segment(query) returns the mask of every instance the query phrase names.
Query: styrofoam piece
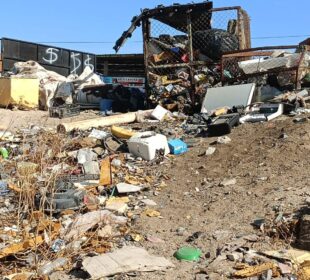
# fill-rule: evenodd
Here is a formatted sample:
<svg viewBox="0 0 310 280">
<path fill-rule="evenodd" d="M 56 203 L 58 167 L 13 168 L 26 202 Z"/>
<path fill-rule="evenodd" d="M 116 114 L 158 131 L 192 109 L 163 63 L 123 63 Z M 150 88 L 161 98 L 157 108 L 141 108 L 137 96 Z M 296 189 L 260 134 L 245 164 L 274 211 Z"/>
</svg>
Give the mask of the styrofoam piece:
<svg viewBox="0 0 310 280">
<path fill-rule="evenodd" d="M 158 104 L 156 108 L 155 108 L 151 114 L 151 117 L 155 119 L 160 121 L 164 119 L 164 118 L 168 112 L 168 110 L 167 110 L 161 106 L 159 105 Z"/>
<path fill-rule="evenodd" d="M 96 161 L 98 156 L 92 150 L 88 148 L 84 148 L 86 149 L 80 149 L 77 153 L 77 159 L 79 164 L 84 164 L 86 162 L 92 161 Z"/>
<path fill-rule="evenodd" d="M 118 183 L 116 186 L 119 193 L 132 193 L 139 192 L 141 189 L 141 187 L 135 185 L 124 183 Z"/>
<path fill-rule="evenodd" d="M 129 152 L 135 156 L 140 157 L 144 159 L 149 161 L 154 159 L 156 155 L 156 151 L 159 150 L 163 150 L 164 152 L 164 156 L 168 154 L 170 150 L 169 149 L 168 142 L 166 136 L 152 132 L 141 132 L 143 133 L 138 133 L 136 134 L 128 140 L 127 145 L 128 143 Z"/>
</svg>

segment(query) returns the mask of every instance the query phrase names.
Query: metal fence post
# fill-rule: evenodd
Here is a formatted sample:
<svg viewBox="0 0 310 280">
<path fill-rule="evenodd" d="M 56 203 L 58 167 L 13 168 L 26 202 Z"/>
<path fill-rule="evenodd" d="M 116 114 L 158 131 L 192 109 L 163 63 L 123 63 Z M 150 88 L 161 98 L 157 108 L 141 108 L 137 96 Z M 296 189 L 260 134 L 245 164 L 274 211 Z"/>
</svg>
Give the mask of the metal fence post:
<svg viewBox="0 0 310 280">
<path fill-rule="evenodd" d="M 189 68 L 191 80 L 191 87 L 190 98 L 192 103 L 194 102 L 194 98 L 193 94 L 194 90 L 194 68 L 193 70 L 194 65 L 193 64 L 194 60 L 193 41 L 192 27 L 191 16 L 191 10 L 188 10 L 187 13 L 187 28 L 189 44 Z"/>
<path fill-rule="evenodd" d="M 142 25 L 143 43 L 144 57 L 145 69 L 146 73 L 145 74 L 145 90 L 147 98 L 147 102 L 148 104 L 150 94 L 149 79 L 149 67 L 148 69 L 149 54 L 148 47 L 150 35 L 151 26 L 149 18 L 144 18 L 142 21 Z"/>
</svg>

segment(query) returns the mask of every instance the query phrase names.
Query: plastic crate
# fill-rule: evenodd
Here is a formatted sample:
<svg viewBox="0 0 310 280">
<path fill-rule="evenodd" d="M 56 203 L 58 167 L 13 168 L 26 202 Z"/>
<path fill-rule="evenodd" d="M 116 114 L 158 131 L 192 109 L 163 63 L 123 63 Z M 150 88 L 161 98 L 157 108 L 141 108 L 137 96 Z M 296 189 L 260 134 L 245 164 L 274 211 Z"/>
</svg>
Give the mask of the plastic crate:
<svg viewBox="0 0 310 280">
<path fill-rule="evenodd" d="M 76 116 L 80 114 L 80 107 L 79 105 L 71 104 L 69 105 L 64 105 L 56 107 L 50 107 L 49 110 L 49 116 L 52 118 L 61 118 L 59 119 L 66 118 Z"/>
</svg>

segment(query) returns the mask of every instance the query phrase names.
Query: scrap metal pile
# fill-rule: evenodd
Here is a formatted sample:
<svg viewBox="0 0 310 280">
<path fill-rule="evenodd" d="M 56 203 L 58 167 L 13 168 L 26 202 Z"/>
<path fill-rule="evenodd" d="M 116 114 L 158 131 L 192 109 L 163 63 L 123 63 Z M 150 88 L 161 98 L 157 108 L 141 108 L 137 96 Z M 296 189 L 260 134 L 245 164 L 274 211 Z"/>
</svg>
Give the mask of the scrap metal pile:
<svg viewBox="0 0 310 280">
<path fill-rule="evenodd" d="M 187 113 L 191 112 L 202 100 L 207 88 L 217 86 L 221 81 L 221 73 L 220 60 L 223 53 L 234 51 L 250 47 L 250 39 L 249 18 L 246 12 L 239 7 L 230 7 L 213 9 L 213 2 L 205 2 L 196 4 L 176 5 L 167 7 L 161 6 L 151 10 L 146 9 L 137 17 L 133 18 L 131 26 L 127 32 L 126 30 L 113 48 L 117 51 L 131 35 L 137 26 L 142 25 L 143 31 L 144 51 L 147 81 L 148 101 L 152 104 L 160 104 L 170 110 L 182 111 Z"/>
<path fill-rule="evenodd" d="M 131 27 L 125 31 L 116 43 L 114 48 L 117 52 L 125 42 L 132 34 L 136 27 L 142 25 L 144 46 L 144 56 L 146 70 L 148 103 L 153 106 L 159 104 L 171 111 L 177 111 L 191 114 L 200 110 L 204 98 L 212 88 L 249 83 L 256 83 L 255 102 L 266 102 L 278 95 L 300 89 L 309 87 L 309 68 L 310 64 L 309 39 L 304 41 L 298 45 L 251 48 L 249 18 L 246 12 L 240 7 L 214 8 L 211 1 L 197 4 L 175 5 L 166 7 L 161 5 L 154 9 L 144 9 L 141 15 L 133 18 Z M 235 103 L 235 106 L 243 105 Z"/>
</svg>

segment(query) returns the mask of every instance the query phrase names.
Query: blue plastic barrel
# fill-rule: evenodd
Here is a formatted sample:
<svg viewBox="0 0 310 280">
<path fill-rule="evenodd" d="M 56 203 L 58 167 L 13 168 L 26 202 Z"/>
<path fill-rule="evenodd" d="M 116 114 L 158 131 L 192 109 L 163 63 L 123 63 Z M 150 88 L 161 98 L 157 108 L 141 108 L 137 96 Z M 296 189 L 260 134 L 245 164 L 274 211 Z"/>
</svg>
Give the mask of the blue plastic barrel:
<svg viewBox="0 0 310 280">
<path fill-rule="evenodd" d="M 107 113 L 112 111 L 113 100 L 109 99 L 101 99 L 100 102 L 100 110 L 101 114 L 107 114 Z"/>
</svg>

